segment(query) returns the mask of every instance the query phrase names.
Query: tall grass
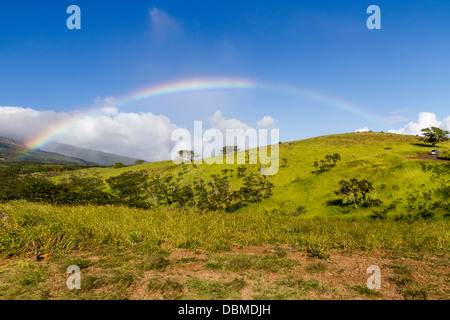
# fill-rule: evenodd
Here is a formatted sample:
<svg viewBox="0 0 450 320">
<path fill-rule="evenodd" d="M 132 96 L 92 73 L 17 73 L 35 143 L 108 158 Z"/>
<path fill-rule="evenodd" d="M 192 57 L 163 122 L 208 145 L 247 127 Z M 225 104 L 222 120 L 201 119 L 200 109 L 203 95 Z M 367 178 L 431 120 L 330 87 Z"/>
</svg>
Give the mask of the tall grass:
<svg viewBox="0 0 450 320">
<path fill-rule="evenodd" d="M 178 248 L 195 249 L 204 248 L 212 252 L 230 249 L 234 245 L 254 245 L 277 244 L 296 245 L 301 251 L 309 248 L 336 249 L 345 251 L 383 249 L 417 252 L 448 252 L 450 236 L 448 222 L 444 220 L 418 221 L 413 222 L 388 220 L 376 221 L 350 221 L 327 218 L 303 219 L 299 217 L 267 212 L 243 212 L 235 214 L 219 213 L 200 213 L 189 210 L 144 210 L 121 207 L 99 207 L 93 206 L 61 207 L 18 201 L 0 205 L 0 209 L 9 213 L 10 221 L 0 232 L 0 256 L 5 256 L 32 254 L 36 249 L 45 252 L 64 253 L 77 249 L 87 249 L 98 246 L 128 247 L 140 252 L 163 252 Z"/>
</svg>

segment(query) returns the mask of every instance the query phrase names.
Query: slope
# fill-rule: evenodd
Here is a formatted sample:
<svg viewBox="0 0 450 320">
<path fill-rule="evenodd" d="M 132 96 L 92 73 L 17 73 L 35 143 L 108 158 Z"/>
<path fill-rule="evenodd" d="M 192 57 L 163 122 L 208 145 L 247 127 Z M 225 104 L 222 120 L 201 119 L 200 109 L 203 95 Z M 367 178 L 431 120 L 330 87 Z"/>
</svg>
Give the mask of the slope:
<svg viewBox="0 0 450 320">
<path fill-rule="evenodd" d="M 376 210 L 390 208 L 391 214 L 400 214 L 425 194 L 432 193 L 428 200 L 433 203 L 440 201 L 434 190 L 446 184 L 445 174 L 436 178 L 432 167 L 446 164 L 428 160 L 413 159 L 416 155 L 428 152 L 432 148 L 421 143 L 416 136 L 411 136 L 383 133 L 367 132 L 369 133 L 353 133 L 324 136 L 281 144 L 279 155 L 280 167 L 277 174 L 269 178 L 275 185 L 273 196 L 258 203 L 252 203 L 240 211 L 278 212 L 289 215 L 316 216 L 335 216 L 352 218 L 371 214 Z M 170 161 L 165 161 L 118 169 L 108 168 L 92 168 L 79 171 L 89 176 L 95 174 L 105 179 L 129 171 L 146 170 L 150 175 L 161 174 L 175 174 L 181 170 L 188 170 L 187 179 L 202 177 L 208 180 L 215 174 L 220 174 L 223 169 L 234 170 L 230 181 L 233 189 L 241 186 L 243 181 L 236 176 L 238 164 L 192 165 L 176 165 Z M 353 210 L 351 206 L 343 204 L 342 197 L 335 194 L 341 180 L 350 178 L 367 179 L 378 190 L 370 195 L 382 202 L 381 206 L 374 208 L 370 207 Z M 330 171 L 319 174 L 312 173 L 314 163 L 333 153 L 339 153 L 342 160 Z M 246 165 L 248 171 L 258 173 L 259 165 Z M 449 143 L 440 143 L 440 150 L 449 150 Z"/>
<path fill-rule="evenodd" d="M 118 162 L 122 163 L 126 165 L 133 165 L 137 159 L 127 157 L 114 154 L 77 147 L 70 145 L 54 142 L 52 142 L 41 149 L 44 151 L 49 152 L 56 153 L 67 156 L 81 159 L 89 162 L 96 163 L 103 166 L 111 166 Z"/>
<path fill-rule="evenodd" d="M 20 161 L 35 162 L 51 164 L 70 165 L 96 165 L 96 163 L 91 162 L 76 158 L 54 153 L 38 150 L 30 154 L 25 154 L 28 148 L 20 142 L 4 137 L 0 137 L 0 162 L 17 161 L 18 158 Z"/>
</svg>

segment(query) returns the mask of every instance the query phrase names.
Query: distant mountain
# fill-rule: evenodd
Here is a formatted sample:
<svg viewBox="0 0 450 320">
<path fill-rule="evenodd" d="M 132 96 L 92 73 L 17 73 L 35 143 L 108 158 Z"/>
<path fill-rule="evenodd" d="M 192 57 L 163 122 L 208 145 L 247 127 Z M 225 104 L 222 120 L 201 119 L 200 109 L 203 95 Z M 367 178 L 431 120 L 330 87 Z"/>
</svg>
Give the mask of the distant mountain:
<svg viewBox="0 0 450 320">
<path fill-rule="evenodd" d="M 55 153 L 38 150 L 28 155 L 25 153 L 28 149 L 22 142 L 8 138 L 0 136 L 0 162 L 11 161 L 26 161 L 46 163 L 52 164 L 71 165 L 96 165 L 96 163 L 73 157 L 63 155 Z"/>
<path fill-rule="evenodd" d="M 100 165 L 107 166 L 111 166 L 118 162 L 120 162 L 126 165 L 134 165 L 137 159 L 127 157 L 93 150 L 82 148 L 56 142 L 52 142 L 41 149 L 44 151 L 55 153 L 71 157 L 78 158 L 90 162 L 96 163 Z"/>
<path fill-rule="evenodd" d="M 51 142 L 51 143 L 41 148 L 41 151 L 63 155 L 68 157 L 80 159 L 85 161 L 99 165 L 106 166 L 111 166 L 118 162 L 120 162 L 126 165 L 134 165 L 137 159 L 131 158 L 124 156 L 108 153 L 97 151 L 56 142 Z M 8 133 L 4 133 L 0 131 L 0 137 L 5 137 L 18 143 L 24 145 L 25 137 Z"/>
</svg>

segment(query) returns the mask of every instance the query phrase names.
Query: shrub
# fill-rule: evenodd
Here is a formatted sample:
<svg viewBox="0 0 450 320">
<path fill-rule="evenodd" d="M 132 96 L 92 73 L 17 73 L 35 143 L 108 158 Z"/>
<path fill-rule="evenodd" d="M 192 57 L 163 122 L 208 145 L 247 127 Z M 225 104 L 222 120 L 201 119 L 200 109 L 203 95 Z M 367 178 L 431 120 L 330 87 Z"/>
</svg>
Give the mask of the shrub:
<svg viewBox="0 0 450 320">
<path fill-rule="evenodd" d="M 113 194 L 116 198 L 119 203 L 132 207 L 144 208 L 148 208 L 149 204 L 146 193 L 148 184 L 147 181 L 147 174 L 144 170 L 139 172 L 125 172 L 118 176 L 109 178 L 106 181 L 109 185 Z"/>
<path fill-rule="evenodd" d="M 310 247 L 312 248 L 307 249 L 307 255 L 312 258 L 318 258 L 322 260 L 326 260 L 330 257 L 329 255 L 322 252 L 319 248 L 315 247 Z"/>
<path fill-rule="evenodd" d="M 337 161 L 341 160 L 341 156 L 337 153 L 333 153 L 335 154 L 328 154 L 326 155 L 324 160 L 317 161 L 315 161 L 313 165 L 316 169 L 313 173 L 321 173 L 326 172 L 330 170 L 336 166 L 337 162 Z"/>
<path fill-rule="evenodd" d="M 450 152 L 446 150 L 447 151 L 444 151 L 438 155 L 438 159 L 450 160 Z"/>
<path fill-rule="evenodd" d="M 116 163 L 115 163 L 113 167 L 117 169 L 118 168 L 122 168 L 126 166 L 122 163 L 120 162 Z"/>
</svg>

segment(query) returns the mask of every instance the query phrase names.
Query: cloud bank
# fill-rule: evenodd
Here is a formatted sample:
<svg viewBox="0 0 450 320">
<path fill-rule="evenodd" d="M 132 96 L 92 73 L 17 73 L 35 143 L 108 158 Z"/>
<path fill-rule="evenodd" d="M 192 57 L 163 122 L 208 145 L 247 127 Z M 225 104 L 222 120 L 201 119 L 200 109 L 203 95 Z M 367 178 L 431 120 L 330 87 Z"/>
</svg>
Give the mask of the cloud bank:
<svg viewBox="0 0 450 320">
<path fill-rule="evenodd" d="M 101 108 L 99 113 L 83 117 L 78 121 L 79 113 L 58 112 L 50 111 L 38 111 L 30 108 L 12 107 L 0 107 L 0 134 L 19 136 L 33 140 L 37 137 L 47 137 L 53 133 L 61 131 L 61 124 L 67 123 L 71 127 L 68 131 L 58 135 L 54 135 L 54 141 L 84 148 L 152 161 L 166 160 L 170 159 L 171 152 L 175 144 L 171 139 L 171 133 L 179 127 L 166 116 L 153 114 L 149 112 L 130 113 L 122 112 L 116 108 L 108 106 Z M 210 127 L 218 129 L 225 135 L 226 129 L 241 129 L 246 130 L 252 127 L 235 118 L 226 119 L 219 110 L 208 118 Z M 266 117 L 257 123 L 270 124 Z"/>
<path fill-rule="evenodd" d="M 365 128 L 361 128 L 354 131 L 356 132 L 368 132 L 369 130 L 369 128 L 367 127 L 363 127 Z"/>
<path fill-rule="evenodd" d="M 150 113 L 124 113 L 115 108 L 103 108 L 100 115 L 93 116 L 89 115 L 76 122 L 68 132 L 55 137 L 55 141 L 75 146 L 137 158 L 148 160 L 165 160 L 170 156 L 171 146 L 170 133 L 178 127 L 167 117 Z M 0 128 L 2 133 L 31 138 L 40 136 L 44 133 L 50 133 L 58 131 L 61 123 L 73 123 L 78 115 L 69 113 L 48 111 L 37 111 L 29 108 L 11 107 L 0 107 Z"/>
<path fill-rule="evenodd" d="M 271 128 L 275 124 L 275 120 L 271 117 L 270 116 L 266 116 L 261 119 L 261 120 L 257 122 L 257 126 L 260 128 Z"/>
<path fill-rule="evenodd" d="M 421 134 L 421 129 L 433 126 L 438 127 L 445 130 L 450 130 L 450 116 L 446 117 L 441 121 L 438 120 L 435 113 L 426 112 L 419 113 L 417 121 L 412 121 L 408 123 L 405 127 L 395 130 L 389 130 L 390 133 L 413 135 Z"/>
</svg>

